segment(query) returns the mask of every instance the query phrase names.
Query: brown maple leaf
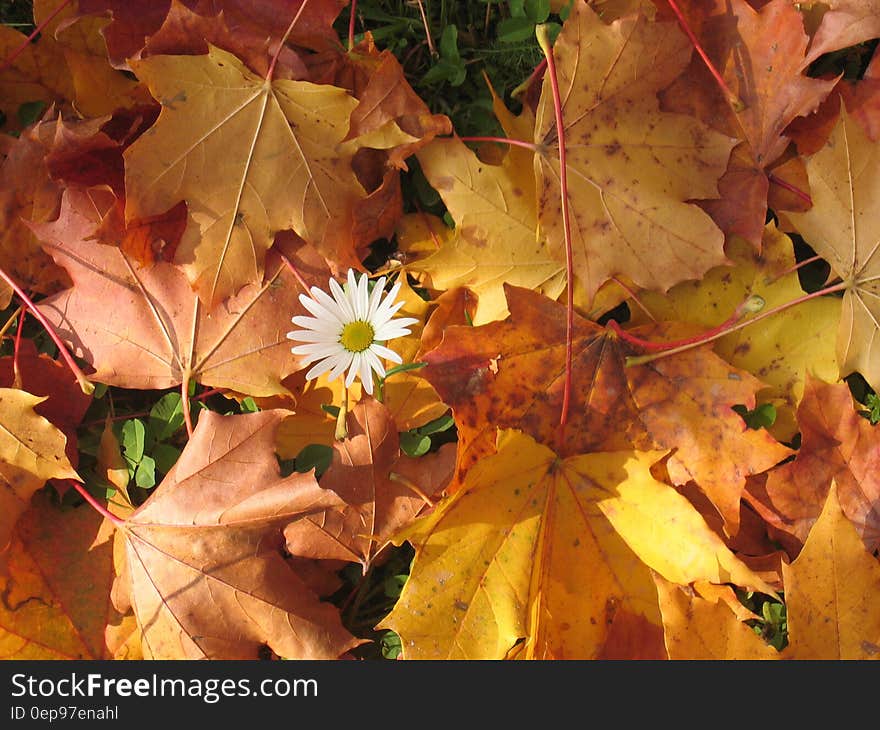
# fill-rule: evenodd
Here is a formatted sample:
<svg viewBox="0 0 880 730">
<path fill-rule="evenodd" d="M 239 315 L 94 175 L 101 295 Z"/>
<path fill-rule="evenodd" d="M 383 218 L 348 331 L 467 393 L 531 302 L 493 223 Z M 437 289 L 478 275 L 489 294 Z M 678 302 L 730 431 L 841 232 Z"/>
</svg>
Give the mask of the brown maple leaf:
<svg viewBox="0 0 880 730">
<path fill-rule="evenodd" d="M 858 81 L 852 85 L 846 84 L 841 87 L 847 108 L 860 123 L 865 130 L 869 139 L 876 142 L 880 139 L 880 53 L 875 49 L 873 56 L 864 73 Z M 839 104 L 835 110 L 839 111 Z"/>
<path fill-rule="evenodd" d="M 180 5 L 206 18 L 216 17 L 222 12 L 224 22 L 230 34 L 244 38 L 262 36 L 261 45 L 277 46 L 294 17 L 300 13 L 288 39 L 290 43 L 317 50 L 338 47 L 339 40 L 333 24 L 340 11 L 346 4 L 345 0 L 328 0 L 320 2 L 297 0 L 290 2 L 283 0 L 183 0 Z M 126 59 L 139 57 L 139 53 L 153 36 L 160 32 L 172 8 L 172 0 L 79 0 L 78 15 L 110 15 L 111 21 L 103 31 L 111 61 L 117 68 L 128 68 Z"/>
<path fill-rule="evenodd" d="M 53 0 L 33 0 L 33 24 L 40 28 L 39 45 L 57 56 L 56 66 L 70 77 L 74 92 L 71 100 L 78 116 L 89 118 L 113 113 L 117 109 L 134 106 L 149 101 L 149 94 L 140 82 L 108 64 L 106 44 L 101 32 L 106 23 L 103 19 L 95 17 L 77 18 L 76 3 L 59 4 Z"/>
<path fill-rule="evenodd" d="M 817 6 L 822 12 L 821 21 L 812 38 L 807 59 L 810 63 L 825 54 L 872 40 L 880 36 L 880 3 L 876 0 L 823 0 L 823 2 L 809 2 L 799 6 L 805 9 Z"/>
<path fill-rule="evenodd" d="M 86 187 L 105 184 L 119 193 L 123 191 L 124 175 L 121 141 L 113 138 L 102 129 L 110 120 L 110 116 L 70 122 L 60 119 L 51 127 L 46 127 L 43 140 L 46 166 L 51 177 L 67 186 Z M 52 136 L 47 135 L 51 128 Z"/>
<path fill-rule="evenodd" d="M 186 204 L 182 203 L 162 214 L 144 219 L 137 219 L 126 222 L 124 216 L 124 198 L 120 199 L 111 189 L 102 185 L 85 189 L 70 187 L 64 191 L 59 214 L 56 219 L 43 225 L 30 226 L 40 237 L 60 240 L 74 236 L 82 240 L 95 241 L 110 246 L 117 247 L 130 258 L 142 266 L 158 261 L 171 262 L 186 226 Z"/>
<path fill-rule="evenodd" d="M 660 111 L 656 93 L 674 80 L 686 66 L 692 49 L 686 37 L 672 23 L 652 22 L 639 13 L 607 24 L 581 0 L 577 0 L 554 46 L 562 102 L 575 276 L 582 282 L 590 301 L 606 279 L 622 274 L 641 287 L 664 290 L 684 279 L 699 278 L 708 268 L 724 263 L 722 234 L 703 211 L 688 200 L 717 197 L 717 180 L 725 170 L 733 140 L 714 132 L 693 117 Z M 550 82 L 545 80 L 533 134 L 543 153 L 535 156 L 539 219 L 556 259 L 565 261 L 555 117 Z"/>
<path fill-rule="evenodd" d="M 120 110 L 112 116 L 73 122 L 61 120 L 39 125 L 34 134 L 44 150 L 43 159 L 37 164 L 36 152 L 30 162 L 39 165 L 38 170 L 45 168 L 51 178 L 64 186 L 59 216 L 52 228 L 59 230 L 71 226 L 83 228 L 86 219 L 94 221 L 94 229 L 88 237 L 122 248 L 140 262 L 147 263 L 160 259 L 168 261 L 172 259 L 186 224 L 186 205 L 182 203 L 159 215 L 124 222 L 125 199 L 123 151 L 155 121 L 158 110 L 152 107 L 140 107 L 133 109 Z M 30 223 L 43 223 L 46 216 L 36 209 L 28 216 L 22 216 Z M 43 207 L 57 208 L 57 189 L 56 196 L 44 200 Z M 58 269 L 46 256 L 45 268 L 49 273 Z"/>
<path fill-rule="evenodd" d="M 387 50 L 379 52 L 370 37 L 346 54 L 346 60 L 353 68 L 354 79 L 351 91 L 359 102 L 351 114 L 349 131 L 346 139 L 352 139 L 375 131 L 393 122 L 404 132 L 414 138 L 415 142 L 394 148 L 390 153 L 388 163 L 393 168 L 406 169 L 405 159 L 439 135 L 446 135 L 452 133 L 452 123 L 446 115 L 431 113 L 427 104 L 413 89 L 405 77 L 404 70 L 393 53 Z"/>
<path fill-rule="evenodd" d="M 677 450 L 667 465 L 673 482 L 680 485 L 692 479 L 706 492 L 724 518 L 729 534 L 737 532 L 740 496 L 748 475 L 769 469 L 791 453 L 764 431 L 749 430 L 731 406 L 742 403 L 753 409 L 756 394 L 764 385 L 745 371 L 732 367 L 705 347 L 659 359 L 642 366 L 626 367 L 623 360 L 631 351 L 611 331 L 576 316 L 573 334 L 573 381 L 568 424 L 561 444 L 558 427 L 564 387 L 566 336 L 566 307 L 531 291 L 507 285 L 510 318 L 480 327 L 449 326 L 440 346 L 423 357 L 429 364 L 422 372 L 454 413 L 460 440 L 459 471 L 491 451 L 496 427 L 522 429 L 542 443 L 557 448 L 561 455 L 659 447 Z"/>
<path fill-rule="evenodd" d="M 465 325 L 475 317 L 477 302 L 477 297 L 472 291 L 465 287 L 455 287 L 444 292 L 433 301 L 434 306 L 426 322 L 422 332 L 419 353 L 430 351 L 439 345 L 447 327 L 454 325 Z"/>
<path fill-rule="evenodd" d="M 835 80 L 811 79 L 805 74 L 810 62 L 805 56 L 808 41 L 801 15 L 788 0 L 773 0 L 756 11 L 744 0 L 714 0 L 710 3 L 693 3 L 686 6 L 692 23 L 698 26 L 698 39 L 730 90 L 740 100 L 741 108 L 734 109 L 711 76 L 704 61 L 695 53 L 687 70 L 662 95 L 663 109 L 692 114 L 714 128 L 741 141 L 734 151 L 727 171 L 719 182 L 720 200 L 703 201 L 701 205 L 725 233 L 741 235 L 759 249 L 766 216 L 769 183 L 767 171 L 781 156 L 790 141 L 782 132 L 794 119 L 813 112 L 835 84 Z"/>
<path fill-rule="evenodd" d="M 278 40 L 256 26 L 240 24 L 240 18 L 228 15 L 223 8 L 214 14 L 208 14 L 204 3 L 191 3 L 192 9 L 179 0 L 172 0 L 161 26 L 146 38 L 144 46 L 136 57 L 140 59 L 158 55 L 199 55 L 208 53 L 209 46 L 215 46 L 231 52 L 259 76 L 266 76 L 274 58 Z M 297 53 L 286 45 L 277 56 L 273 70 L 273 77 L 304 79 L 307 75 L 307 69 Z"/>
<path fill-rule="evenodd" d="M 284 658 L 333 659 L 360 643 L 342 627 L 337 609 L 328 603 L 322 603 L 288 565 L 283 556 L 283 529 L 290 523 L 339 505 L 335 493 L 320 488 L 311 474 L 297 474 L 283 479 L 273 449 L 276 427 L 291 412 L 276 410 L 227 417 L 203 411 L 194 434 L 171 471 L 146 501 L 120 526 L 126 546 L 126 565 L 117 594 L 121 608 L 129 600 L 142 632 L 144 655 L 148 658 L 256 659 L 264 644 Z"/>
<path fill-rule="evenodd" d="M 798 419 L 802 441 L 795 459 L 768 473 L 765 490 L 753 489 L 749 500 L 771 525 L 793 535 L 803 542 L 822 510 L 832 481 L 836 482 L 839 501 L 848 519 L 854 524 L 870 552 L 880 546 L 880 431 L 856 412 L 848 386 L 844 384 L 829 384 L 808 376 L 804 397 L 798 409 Z"/>
<path fill-rule="evenodd" d="M 125 220 L 124 211 L 124 199 L 114 197 L 104 199 L 104 205 L 108 206 L 94 232 L 94 239 L 104 244 L 117 246 L 136 261 L 143 265 L 159 261 L 172 262 L 186 227 L 187 219 L 187 206 L 183 201 L 164 213 L 142 219 Z M 88 191 L 92 196 L 97 191 Z"/>
<path fill-rule="evenodd" d="M 875 49 L 873 56 L 861 77 L 854 81 L 842 77 L 832 91 L 813 114 L 796 119 L 788 128 L 787 133 L 796 144 L 799 152 L 803 155 L 811 155 L 819 151 L 825 144 L 839 120 L 842 99 L 849 115 L 861 125 L 870 140 L 875 142 L 880 140 L 880 53 Z"/>
<path fill-rule="evenodd" d="M 36 237 L 28 227 L 27 222 L 45 222 L 56 217 L 61 194 L 61 186 L 50 177 L 45 161 L 45 143 L 53 138 L 56 122 L 45 122 L 27 131 L 5 149 L 5 156 L 0 165 L 0 267 L 27 291 L 46 294 L 54 293 L 69 285 L 69 277 L 43 251 Z M 7 289 L 7 297 L 0 301 L 0 305 L 7 306 L 12 289 Z"/>
<path fill-rule="evenodd" d="M 401 454 L 396 424 L 389 411 L 383 404 L 367 395 L 347 415 L 348 437 L 333 444 L 334 456 L 330 467 L 321 479 L 321 486 L 335 492 L 345 503 L 345 507 L 295 522 L 284 531 L 288 549 L 292 554 L 360 562 L 365 574 L 376 557 L 389 543 L 389 539 L 410 524 L 426 506 L 432 506 L 431 496 L 441 491 L 452 476 L 455 457 L 455 447 L 439 450 L 437 454 L 411 458 Z"/>
</svg>

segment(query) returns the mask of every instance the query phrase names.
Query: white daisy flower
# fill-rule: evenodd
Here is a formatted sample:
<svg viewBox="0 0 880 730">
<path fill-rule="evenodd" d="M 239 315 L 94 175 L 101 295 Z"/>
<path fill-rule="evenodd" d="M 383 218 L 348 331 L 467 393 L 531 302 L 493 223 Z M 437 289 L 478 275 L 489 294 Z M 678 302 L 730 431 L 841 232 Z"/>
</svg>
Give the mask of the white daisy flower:
<svg viewBox="0 0 880 730">
<path fill-rule="evenodd" d="M 383 293 L 386 278 L 381 276 L 370 293 L 368 289 L 368 277 L 364 275 L 356 279 L 354 270 L 349 269 L 346 290 L 335 279 L 328 280 L 332 297 L 317 287 L 310 287 L 311 298 L 302 293 L 299 298 L 302 304 L 314 317 L 294 316 L 291 322 L 303 328 L 286 334 L 289 339 L 305 343 L 292 347 L 293 354 L 305 356 L 304 366 L 318 361 L 305 375 L 308 381 L 330 370 L 329 380 L 333 380 L 348 370 L 345 380 L 346 388 L 359 376 L 366 393 L 373 394 L 373 370 L 382 378 L 386 372 L 380 357 L 399 364 L 403 361 L 397 353 L 381 344 L 411 333 L 407 326 L 416 323 L 417 319 L 408 317 L 393 319 L 393 315 L 403 306 L 404 301 L 394 302 L 402 283 L 396 282 L 385 297 Z"/>
</svg>

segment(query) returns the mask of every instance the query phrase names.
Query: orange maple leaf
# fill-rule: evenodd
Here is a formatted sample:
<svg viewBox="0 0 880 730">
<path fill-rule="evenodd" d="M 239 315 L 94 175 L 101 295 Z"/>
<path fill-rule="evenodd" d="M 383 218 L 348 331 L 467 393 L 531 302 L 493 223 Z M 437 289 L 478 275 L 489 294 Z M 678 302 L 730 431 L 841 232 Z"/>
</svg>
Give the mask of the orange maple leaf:
<svg viewBox="0 0 880 730">
<path fill-rule="evenodd" d="M 17 524 L 12 543 L 6 556 L 6 569 L 0 578 L 0 586 L 4 599 L 0 604 L 0 659 L 140 659 L 138 648 L 128 639 L 138 632 L 133 616 L 121 614 L 112 604 L 111 588 L 115 578 L 114 567 L 113 525 L 87 506 L 61 509 L 49 492 L 38 492 Z"/>
<path fill-rule="evenodd" d="M 612 332 L 577 316 L 573 336 L 573 382 L 570 415 L 563 441 L 559 441 L 558 425 L 564 387 L 566 336 L 566 307 L 529 290 L 507 285 L 506 289 L 511 315 L 507 320 L 478 327 L 449 327 L 440 346 L 424 356 L 428 364 L 423 373 L 454 412 L 460 440 L 460 471 L 491 451 L 496 427 L 522 429 L 540 442 L 555 447 L 561 455 L 638 448 L 676 449 L 667 466 L 674 484 L 695 480 L 723 515 L 729 533 L 736 533 L 739 517 L 739 501 L 747 476 L 770 468 L 792 453 L 764 431 L 749 430 L 731 407 L 741 403 L 752 409 L 762 383 L 745 371 L 732 367 L 705 347 L 660 359 L 644 366 L 626 367 L 623 359 L 632 351 Z"/>
</svg>

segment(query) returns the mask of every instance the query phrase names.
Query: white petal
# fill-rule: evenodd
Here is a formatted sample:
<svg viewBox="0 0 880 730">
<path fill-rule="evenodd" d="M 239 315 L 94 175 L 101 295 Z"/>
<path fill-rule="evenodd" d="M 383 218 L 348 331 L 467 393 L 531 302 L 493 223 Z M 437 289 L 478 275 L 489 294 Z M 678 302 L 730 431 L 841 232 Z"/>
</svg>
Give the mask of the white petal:
<svg viewBox="0 0 880 730">
<path fill-rule="evenodd" d="M 296 316 L 291 321 L 295 324 L 303 328 L 313 331 L 320 332 L 324 332 L 336 335 L 342 334 L 343 325 L 337 320 L 330 321 L 324 320 L 320 320 L 312 317 Z"/>
<path fill-rule="evenodd" d="M 385 368 L 376 353 L 374 349 L 377 346 L 373 345 L 368 350 L 364 351 L 364 356 L 368 361 L 371 368 L 378 374 L 380 378 L 384 378 L 386 374 Z"/>
<path fill-rule="evenodd" d="M 340 307 L 336 299 L 320 289 L 316 296 L 317 301 L 326 309 L 334 313 L 334 316 L 338 318 L 340 322 L 344 324 L 348 321 L 345 309 Z M 331 281 L 335 284 L 335 279 Z M 338 289 L 338 283 L 336 285 Z"/>
<path fill-rule="evenodd" d="M 321 325 L 325 326 L 329 324 L 340 324 L 334 319 L 332 322 L 328 321 L 329 317 L 323 314 L 319 317 L 315 316 L 297 315 L 291 318 L 291 322 L 298 324 L 302 327 L 310 329 L 314 329 Z"/>
<path fill-rule="evenodd" d="M 327 344 L 329 343 L 313 343 L 300 345 L 291 349 L 293 353 L 299 355 L 314 355 L 320 357 L 324 357 L 336 354 L 343 350 L 338 343 Z"/>
<path fill-rule="evenodd" d="M 390 360 L 398 364 L 402 364 L 402 359 L 400 355 L 394 351 L 379 344 L 373 343 L 368 350 L 376 355 Z"/>
<path fill-rule="evenodd" d="M 386 276 L 382 276 L 375 284 L 370 296 L 368 310 L 366 320 L 367 321 L 372 323 L 374 315 L 381 301 L 382 296 L 386 280 Z"/>
<path fill-rule="evenodd" d="M 373 390 L 373 381 L 372 370 L 368 359 L 364 351 L 361 355 L 359 365 L 359 375 L 364 388 L 368 394 L 372 394 Z"/>
<path fill-rule="evenodd" d="M 397 327 L 408 327 L 413 324 L 415 324 L 419 321 L 417 318 L 409 317 L 399 317 L 395 318 L 391 318 L 381 323 L 376 323 L 375 329 L 378 330 L 388 326 Z"/>
<path fill-rule="evenodd" d="M 369 298 L 368 277 L 362 274 L 360 278 L 357 282 L 356 295 L 354 298 L 355 308 L 355 312 L 359 320 L 366 322 L 369 305 Z M 351 279 L 353 275 L 350 269 Z"/>
<path fill-rule="evenodd" d="M 399 328 L 392 323 L 384 326 L 374 338 L 376 342 L 385 343 L 402 337 L 409 336 L 411 333 L 408 328 Z"/>
<path fill-rule="evenodd" d="M 411 318 L 402 318 L 398 320 L 393 320 L 384 324 L 381 327 L 377 327 L 374 332 L 374 339 L 378 341 L 383 342 L 407 335 L 412 334 L 407 325 L 416 323 L 418 321 Z"/>
<path fill-rule="evenodd" d="M 337 356 L 335 356 L 335 363 L 333 367 L 333 372 L 328 376 L 329 380 L 334 380 L 345 372 L 346 368 L 350 365 L 353 357 L 351 353 L 346 351 Z"/>
<path fill-rule="evenodd" d="M 309 380 L 316 378 L 331 369 L 338 362 L 339 355 L 328 357 L 323 359 L 311 368 L 306 374 L 306 379 Z"/>
<path fill-rule="evenodd" d="M 317 299 L 311 299 L 300 294 L 300 303 L 317 319 L 323 321 L 343 323 L 342 314 L 333 299 L 328 296 L 316 288 L 312 288 Z M 318 295 L 324 295 L 318 299 Z"/>
<path fill-rule="evenodd" d="M 301 364 L 302 368 L 307 366 L 314 362 L 325 359 L 325 358 L 319 355 L 312 355 L 310 356 L 302 356 Z"/>
<path fill-rule="evenodd" d="M 338 337 L 333 333 L 318 332 L 310 330 L 298 330 L 287 333 L 287 338 L 306 343 L 320 343 L 334 344 L 338 343 Z"/>
<path fill-rule="evenodd" d="M 348 323 L 356 320 L 354 309 L 348 297 L 340 285 L 335 279 L 331 279 L 329 283 L 331 291 L 338 307 L 344 315 L 343 322 Z"/>
<path fill-rule="evenodd" d="M 373 321 L 376 327 L 378 327 L 390 320 L 405 303 L 403 300 L 394 303 L 391 299 L 386 298 L 379 307 L 374 317 Z"/>
<path fill-rule="evenodd" d="M 322 321 L 314 317 L 302 316 L 296 316 L 291 318 L 291 322 L 303 328 L 310 329 L 316 329 L 315 325 Z"/>
<path fill-rule="evenodd" d="M 352 354 L 352 362 L 345 380 L 345 386 L 348 387 L 352 384 L 358 372 L 361 359 L 361 353 Z"/>
</svg>

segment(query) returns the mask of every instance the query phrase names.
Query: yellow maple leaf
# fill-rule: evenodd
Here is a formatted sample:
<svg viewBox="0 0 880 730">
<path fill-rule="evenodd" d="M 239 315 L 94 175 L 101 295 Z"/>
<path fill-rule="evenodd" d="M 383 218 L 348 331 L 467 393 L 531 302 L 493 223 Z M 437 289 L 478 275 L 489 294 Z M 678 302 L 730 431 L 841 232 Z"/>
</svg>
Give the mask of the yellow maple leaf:
<svg viewBox="0 0 880 730">
<path fill-rule="evenodd" d="M 880 143 L 872 142 L 858 124 L 850 118 L 841 103 L 841 116 L 824 147 L 806 161 L 813 205 L 806 213 L 786 213 L 787 218 L 818 254 L 828 261 L 834 273 L 843 279 L 845 290 L 837 344 L 842 377 L 858 370 L 875 389 L 880 389 L 880 254 Z"/>
<path fill-rule="evenodd" d="M 481 461 L 468 472 L 460 489 L 406 535 L 418 550 L 411 575 L 395 608 L 379 627 L 394 629 L 401 637 L 406 658 L 503 658 L 519 639 L 524 638 L 526 658 L 587 658 L 599 656 L 608 637 L 609 612 L 619 608 L 659 626 L 656 591 L 649 568 L 678 583 L 704 580 L 716 583 L 733 582 L 773 594 L 773 590 L 733 555 L 687 500 L 670 486 L 655 481 L 649 469 L 662 453 L 609 452 L 574 456 L 564 460 L 520 431 L 500 431 L 496 454 Z"/>
<path fill-rule="evenodd" d="M 500 166 L 484 163 L 458 139 L 436 139 L 416 154 L 427 178 L 443 199 L 456 224 L 454 237 L 428 258 L 411 264 L 412 269 L 428 273 L 435 288 L 444 290 L 464 285 L 476 293 L 479 299 L 474 319 L 476 325 L 503 318 L 508 313 L 503 285 L 507 283 L 541 291 L 554 300 L 565 288 L 564 266 L 552 257 L 537 232 L 533 183 L 521 185 L 522 170 L 514 164 L 515 157 L 507 156 Z"/>
<path fill-rule="evenodd" d="M 60 509 L 48 493 L 42 492 L 36 495 L 16 526 L 14 538 L 7 553 L 7 569 L 0 577 L 0 591 L 5 599 L 0 602 L 0 659 L 111 659 L 120 656 L 107 641 L 111 636 L 136 631 L 135 617 L 122 615 L 111 605 L 110 590 L 114 578 L 112 545 L 115 527 L 85 503 L 74 509 Z"/>
<path fill-rule="evenodd" d="M 0 551 L 7 545 L 16 521 L 27 507 L 34 492 L 50 478 L 70 478 L 81 481 L 65 454 L 66 436 L 48 420 L 34 412 L 33 407 L 47 399 L 16 389 L 0 387 L 0 487 L 0 546 Z"/>
<path fill-rule="evenodd" d="M 840 317 L 840 300 L 831 296 L 801 303 L 765 320 L 756 326 L 743 328 L 720 339 L 714 346 L 715 352 L 734 366 L 752 373 L 768 386 L 755 395 L 759 403 L 771 402 L 777 409 L 777 421 L 768 429 L 778 440 L 789 441 L 797 431 L 796 410 L 804 392 L 804 382 L 807 371 L 826 381 L 837 381 L 839 372 L 833 335 Z M 726 251 L 734 265 L 711 269 L 700 281 L 683 283 L 673 287 L 665 297 L 649 291 L 638 294 L 640 302 L 655 319 L 692 323 L 704 330 L 720 325 L 750 296 L 757 295 L 763 298 L 765 310 L 781 305 L 804 295 L 797 273 L 790 269 L 796 264 L 791 239 L 770 223 L 765 227 L 761 255 L 743 238 L 732 237 Z M 633 324 L 645 322 L 647 318 L 639 306 L 631 306 Z"/>
<path fill-rule="evenodd" d="M 691 589 L 678 586 L 655 575 L 664 625 L 665 642 L 670 659 L 703 660 L 759 660 L 778 659 L 779 655 L 772 647 L 763 642 L 759 636 L 739 618 L 728 602 L 715 595 L 705 597 L 698 595 Z"/>
<path fill-rule="evenodd" d="M 842 511 L 838 498 L 836 485 L 832 484 L 822 513 L 812 529 L 797 559 L 790 565 L 782 564 L 790 644 L 785 655 L 795 659 L 868 659 L 880 656 L 880 606 L 876 599 L 880 586 L 880 563 L 866 549 L 855 528 Z"/>
<path fill-rule="evenodd" d="M 264 256 L 277 231 L 292 228 L 300 237 L 327 250 L 326 234 L 349 219 L 351 202 L 366 196 L 349 163 L 358 146 L 357 140 L 340 145 L 348 132 L 348 120 L 358 101 L 342 88 L 289 80 L 268 81 L 257 76 L 232 54 L 212 46 L 206 56 L 156 56 L 130 64 L 163 107 L 157 123 L 125 152 L 126 216 L 128 220 L 163 213 L 184 198 L 188 206 L 188 224 L 176 254 L 176 262 L 182 266 L 201 299 L 211 305 L 262 277 Z M 353 256 L 334 240 L 330 251 L 342 266 Z"/>
</svg>

